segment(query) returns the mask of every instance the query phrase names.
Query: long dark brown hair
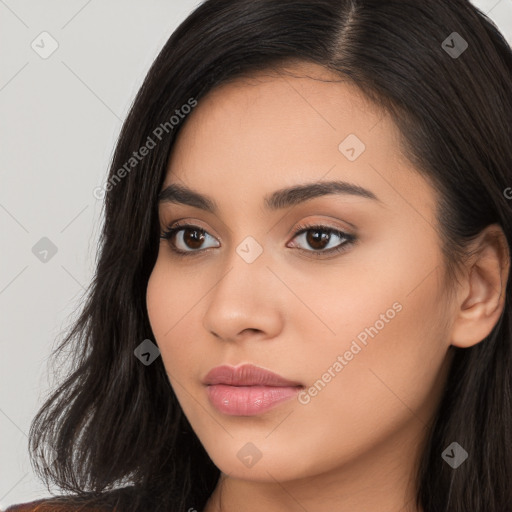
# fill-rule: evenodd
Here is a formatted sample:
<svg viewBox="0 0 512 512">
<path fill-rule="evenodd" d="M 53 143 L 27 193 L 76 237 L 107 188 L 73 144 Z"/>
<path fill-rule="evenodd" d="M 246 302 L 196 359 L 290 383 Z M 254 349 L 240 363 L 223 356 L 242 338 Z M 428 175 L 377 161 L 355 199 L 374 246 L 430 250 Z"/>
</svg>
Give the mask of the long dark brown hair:
<svg viewBox="0 0 512 512">
<path fill-rule="evenodd" d="M 112 503 L 124 511 L 174 511 L 201 510 L 217 483 L 220 472 L 211 461 L 185 417 L 172 390 L 161 357 L 146 367 L 133 353 L 144 339 L 155 340 L 149 323 L 145 300 L 147 283 L 157 257 L 160 233 L 157 200 L 176 138 L 186 120 L 184 105 L 190 105 L 226 81 L 295 61 L 318 63 L 357 85 L 367 97 L 390 114 L 402 134 L 401 151 L 440 193 L 437 215 L 448 275 L 454 277 L 466 254 L 467 244 L 492 222 L 501 225 L 512 248 L 512 50 L 491 20 L 466 0 L 207 0 L 188 16 L 169 39 L 151 67 L 125 121 L 112 159 L 104 201 L 104 214 L 96 270 L 79 317 L 51 355 L 71 363 L 71 370 L 37 413 L 30 427 L 29 445 L 33 467 L 46 484 L 59 487 L 68 502 Z M 510 284 L 508 280 L 503 314 L 488 337 L 468 350 L 457 348 L 442 401 L 428 434 L 428 440 L 417 474 L 417 503 L 426 512 L 504 512 L 512 509 L 512 348 Z M 470 459 L 455 470 L 440 455 L 455 440 L 470 454 Z M 149 136 L 156 145 L 134 165 L 126 166 L 135 151 L 148 144 Z M 48 446 L 57 457 L 52 463 Z"/>
</svg>

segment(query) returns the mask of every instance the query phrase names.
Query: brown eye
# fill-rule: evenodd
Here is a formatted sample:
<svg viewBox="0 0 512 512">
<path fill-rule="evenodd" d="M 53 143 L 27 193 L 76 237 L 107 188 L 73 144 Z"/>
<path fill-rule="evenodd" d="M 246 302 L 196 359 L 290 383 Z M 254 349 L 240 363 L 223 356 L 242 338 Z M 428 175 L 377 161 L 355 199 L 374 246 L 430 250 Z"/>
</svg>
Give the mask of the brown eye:
<svg viewBox="0 0 512 512">
<path fill-rule="evenodd" d="M 199 249 L 204 241 L 205 239 L 205 232 L 197 229 L 186 228 L 181 230 L 183 233 L 182 239 L 185 245 L 190 248 L 195 249 Z"/>
<path fill-rule="evenodd" d="M 293 239 L 301 238 L 305 240 L 304 244 L 312 249 L 298 247 L 299 250 L 310 254 L 316 257 L 319 257 L 343 251 L 356 241 L 356 236 L 345 233 L 337 229 L 321 225 L 302 225 Z M 336 243 L 337 239 L 341 239 L 341 243 Z"/>
<path fill-rule="evenodd" d="M 327 231 L 316 229 L 314 230 L 312 229 L 307 231 L 306 240 L 309 245 L 316 250 L 320 250 L 325 249 L 329 242 L 332 235 L 327 234 Z"/>
<path fill-rule="evenodd" d="M 171 246 L 172 250 L 180 254 L 193 254 L 201 251 L 204 249 L 203 244 L 208 238 L 215 239 L 203 229 L 197 226 L 191 225 L 186 225 L 175 224 L 175 225 L 162 234 L 160 238 L 167 240 Z"/>
</svg>

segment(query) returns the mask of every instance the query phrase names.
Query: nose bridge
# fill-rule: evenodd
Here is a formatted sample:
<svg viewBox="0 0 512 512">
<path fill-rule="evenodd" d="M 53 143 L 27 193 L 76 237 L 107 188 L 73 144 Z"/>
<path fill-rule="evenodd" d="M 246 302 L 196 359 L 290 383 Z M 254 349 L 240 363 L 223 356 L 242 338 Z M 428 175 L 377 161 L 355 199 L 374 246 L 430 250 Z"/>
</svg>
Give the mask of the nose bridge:
<svg viewBox="0 0 512 512">
<path fill-rule="evenodd" d="M 271 285 L 271 281 L 272 273 L 268 270 L 267 266 L 269 262 L 267 255 L 264 251 L 262 244 L 256 241 L 252 236 L 248 236 L 231 249 L 226 261 L 225 270 L 212 292 L 216 297 L 217 301 L 226 299 L 237 301 L 241 298 L 251 298 L 257 303 L 260 292 Z M 243 302 L 248 305 L 248 299 Z"/>
<path fill-rule="evenodd" d="M 261 245 L 254 237 L 248 236 L 232 249 L 226 258 L 225 270 L 211 291 L 203 323 L 206 329 L 223 338 L 234 338 L 242 331 L 246 329 L 253 329 L 265 331 L 268 335 L 277 328 L 279 317 L 279 309 L 275 286 L 276 278 L 267 266 L 270 262 L 268 256 Z"/>
</svg>

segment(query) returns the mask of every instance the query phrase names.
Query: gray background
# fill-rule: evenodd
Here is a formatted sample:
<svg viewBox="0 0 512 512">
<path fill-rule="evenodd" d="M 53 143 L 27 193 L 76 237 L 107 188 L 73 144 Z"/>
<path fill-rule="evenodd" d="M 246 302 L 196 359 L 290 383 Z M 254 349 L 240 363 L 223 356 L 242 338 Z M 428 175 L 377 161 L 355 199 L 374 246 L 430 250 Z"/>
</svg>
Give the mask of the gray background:
<svg viewBox="0 0 512 512">
<path fill-rule="evenodd" d="M 104 183 L 115 143 L 124 117 L 151 63 L 174 29 L 199 4 L 200 0 L 103 1 L 93 0 L 44 1 L 0 0 L 0 124 L 1 156 L 0 223 L 3 242 L 0 269 L 0 307 L 2 314 L 0 376 L 0 508 L 49 495 L 44 486 L 34 477 L 27 453 L 27 436 L 31 420 L 56 380 L 47 367 L 49 353 L 69 327 L 93 274 L 101 217 L 101 201 L 93 197 L 93 190 Z M 512 0 L 480 0 L 473 2 L 493 19 L 512 44 Z M 51 49 L 52 40 L 40 33 L 47 31 L 59 46 L 47 59 L 40 56 Z M 52 253 L 43 237 L 49 239 L 58 252 Z M 48 255 L 32 249 L 37 243 L 40 251 L 49 249 Z"/>
</svg>

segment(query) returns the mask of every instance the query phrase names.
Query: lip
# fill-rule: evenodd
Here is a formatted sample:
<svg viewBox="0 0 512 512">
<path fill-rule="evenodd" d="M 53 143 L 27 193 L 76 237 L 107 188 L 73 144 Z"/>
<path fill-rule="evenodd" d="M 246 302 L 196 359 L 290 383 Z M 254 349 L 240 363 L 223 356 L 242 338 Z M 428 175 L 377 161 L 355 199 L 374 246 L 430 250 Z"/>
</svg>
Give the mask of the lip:
<svg viewBox="0 0 512 512">
<path fill-rule="evenodd" d="M 222 384 L 232 386 L 262 386 L 285 387 L 290 387 L 301 386 L 301 383 L 288 380 L 275 373 L 260 367 L 255 366 L 251 364 L 246 364 L 236 367 L 224 365 L 213 368 L 206 376 L 203 381 L 204 384 L 211 385 Z"/>
<path fill-rule="evenodd" d="M 224 365 L 212 369 L 202 381 L 207 386 L 206 391 L 211 404 L 218 410 L 226 415 L 247 416 L 261 414 L 296 395 L 304 386 L 297 382 L 288 380 L 273 372 L 250 364 L 235 367 Z"/>
</svg>

